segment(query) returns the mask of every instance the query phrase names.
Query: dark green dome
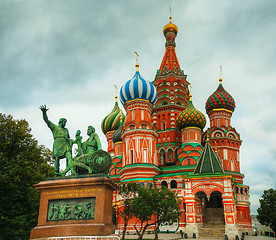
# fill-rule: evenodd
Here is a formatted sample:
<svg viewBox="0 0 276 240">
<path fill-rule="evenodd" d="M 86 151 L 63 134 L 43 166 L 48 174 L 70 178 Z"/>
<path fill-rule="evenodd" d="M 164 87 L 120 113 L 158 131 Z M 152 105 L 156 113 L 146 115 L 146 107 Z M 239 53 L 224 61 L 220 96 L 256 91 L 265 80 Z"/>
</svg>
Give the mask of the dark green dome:
<svg viewBox="0 0 276 240">
<path fill-rule="evenodd" d="M 204 115 L 198 110 L 194 107 L 191 98 L 185 110 L 181 112 L 178 116 L 176 120 L 176 125 L 179 130 L 181 130 L 187 127 L 197 127 L 201 129 L 202 129 L 205 127 L 206 123 L 206 119 Z"/>
</svg>

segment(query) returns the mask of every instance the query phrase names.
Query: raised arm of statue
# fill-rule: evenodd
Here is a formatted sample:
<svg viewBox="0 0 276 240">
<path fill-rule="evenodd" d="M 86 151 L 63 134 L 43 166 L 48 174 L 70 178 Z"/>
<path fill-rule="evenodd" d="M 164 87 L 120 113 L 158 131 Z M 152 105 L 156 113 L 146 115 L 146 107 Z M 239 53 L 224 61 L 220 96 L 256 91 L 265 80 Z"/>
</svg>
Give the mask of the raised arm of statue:
<svg viewBox="0 0 276 240">
<path fill-rule="evenodd" d="M 40 110 L 41 110 L 43 114 L 43 118 L 45 122 L 52 131 L 54 127 L 54 124 L 49 120 L 46 112 L 49 110 L 46 106 L 47 105 L 42 105 L 41 107 L 40 105 Z"/>
</svg>

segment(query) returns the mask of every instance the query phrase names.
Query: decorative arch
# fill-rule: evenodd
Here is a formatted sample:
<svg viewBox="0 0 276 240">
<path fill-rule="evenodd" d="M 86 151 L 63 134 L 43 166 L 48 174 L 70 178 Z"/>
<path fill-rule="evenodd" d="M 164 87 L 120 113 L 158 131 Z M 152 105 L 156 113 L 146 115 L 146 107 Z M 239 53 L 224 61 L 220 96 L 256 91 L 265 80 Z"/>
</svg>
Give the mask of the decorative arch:
<svg viewBox="0 0 276 240">
<path fill-rule="evenodd" d="M 236 133 L 232 131 L 227 132 L 227 135 L 225 136 L 237 139 L 239 139 Z"/>
<path fill-rule="evenodd" d="M 159 105 L 168 105 L 170 103 L 167 101 L 162 101 L 162 103 L 161 101 Z"/>
<path fill-rule="evenodd" d="M 224 137 L 225 135 L 223 131 L 219 130 L 215 130 L 211 135 L 211 137 Z"/>
<path fill-rule="evenodd" d="M 184 105 L 182 102 L 178 101 L 175 103 L 178 105 L 182 105 L 180 106 Z"/>
<path fill-rule="evenodd" d="M 192 193 L 194 196 L 197 192 L 202 191 L 207 195 L 205 196 L 210 196 L 212 192 L 217 191 L 221 193 L 223 196 L 224 192 L 223 186 L 217 183 L 209 182 L 205 182 L 207 183 L 199 183 L 193 186 L 192 189 Z M 215 186 L 207 190 L 205 187 L 202 187 L 206 185 L 211 185 Z"/>
</svg>

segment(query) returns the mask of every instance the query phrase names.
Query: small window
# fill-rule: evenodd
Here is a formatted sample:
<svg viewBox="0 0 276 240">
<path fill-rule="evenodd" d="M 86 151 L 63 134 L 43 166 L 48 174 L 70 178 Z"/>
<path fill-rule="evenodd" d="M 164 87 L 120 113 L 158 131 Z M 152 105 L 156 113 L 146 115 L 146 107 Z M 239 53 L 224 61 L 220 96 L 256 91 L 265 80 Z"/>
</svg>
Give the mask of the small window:
<svg viewBox="0 0 276 240">
<path fill-rule="evenodd" d="M 162 181 L 161 184 L 162 187 L 164 187 L 168 188 L 168 185 L 166 181 Z"/>
<path fill-rule="evenodd" d="M 182 184 L 182 188 L 185 189 L 185 181 L 183 179 Z"/>
<path fill-rule="evenodd" d="M 166 125 L 164 121 L 162 124 L 162 130 L 166 130 Z"/>
<path fill-rule="evenodd" d="M 177 187 L 177 182 L 174 180 L 173 179 L 170 183 L 170 188 L 172 189 L 176 189 Z"/>
<path fill-rule="evenodd" d="M 218 119 L 218 127 L 220 127 L 220 119 Z"/>
<path fill-rule="evenodd" d="M 170 149 L 168 151 L 168 158 L 171 159 L 173 158 L 173 151 L 174 150 Z"/>
<path fill-rule="evenodd" d="M 145 164 L 147 161 L 147 149 L 143 149 L 143 158 Z"/>
<path fill-rule="evenodd" d="M 131 164 L 135 163 L 134 162 L 134 154 L 133 150 L 130 150 Z"/>
<path fill-rule="evenodd" d="M 161 164 L 163 165 L 165 162 L 165 153 L 164 149 L 161 149 L 160 152 Z"/>
</svg>

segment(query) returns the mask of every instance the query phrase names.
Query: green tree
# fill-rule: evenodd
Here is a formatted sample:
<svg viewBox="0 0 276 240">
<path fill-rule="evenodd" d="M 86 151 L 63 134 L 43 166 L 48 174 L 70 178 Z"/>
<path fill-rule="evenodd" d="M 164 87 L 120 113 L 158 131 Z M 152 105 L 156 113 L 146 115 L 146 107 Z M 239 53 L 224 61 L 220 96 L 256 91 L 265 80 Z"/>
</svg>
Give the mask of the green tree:
<svg viewBox="0 0 276 240">
<path fill-rule="evenodd" d="M 269 226 L 275 233 L 276 231 L 276 190 L 272 189 L 265 190 L 262 196 L 262 199 L 259 200 L 260 204 L 260 206 L 257 210 L 258 213 L 257 218 L 260 223 L 264 225 Z"/>
<path fill-rule="evenodd" d="M 38 144 L 31 134 L 31 130 L 26 120 L 14 120 L 12 116 L 0 113 L 0 185 L 0 239 L 10 240 L 17 239 L 29 239 L 30 230 L 37 224 L 38 211 L 39 205 L 39 192 L 34 189 L 33 185 L 43 180 L 48 176 L 54 176 L 54 169 L 49 164 L 52 160 L 50 150 Z"/>
<path fill-rule="evenodd" d="M 155 227 L 155 239 L 158 239 L 158 229 L 161 224 L 171 224 L 179 219 L 180 214 L 181 216 L 180 205 L 180 201 L 177 197 L 174 192 L 171 191 L 166 188 L 162 188 L 160 189 L 156 187 L 150 188 L 140 188 L 137 193 L 138 193 L 133 199 L 133 207 L 132 205 L 134 215 L 138 220 L 135 226 L 136 231 L 138 235 L 138 239 L 141 240 L 146 230 L 149 226 L 154 225 Z M 140 224 L 139 230 L 136 225 L 139 222 Z"/>
<path fill-rule="evenodd" d="M 139 188 L 139 185 L 135 183 L 128 183 L 130 184 L 120 186 L 119 191 L 119 193 L 124 199 L 122 208 L 118 212 L 120 215 L 124 220 L 124 227 L 121 239 L 124 240 L 127 227 L 129 221 L 133 216 L 133 199 L 135 196 Z"/>
</svg>

